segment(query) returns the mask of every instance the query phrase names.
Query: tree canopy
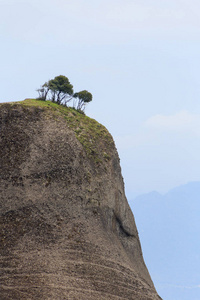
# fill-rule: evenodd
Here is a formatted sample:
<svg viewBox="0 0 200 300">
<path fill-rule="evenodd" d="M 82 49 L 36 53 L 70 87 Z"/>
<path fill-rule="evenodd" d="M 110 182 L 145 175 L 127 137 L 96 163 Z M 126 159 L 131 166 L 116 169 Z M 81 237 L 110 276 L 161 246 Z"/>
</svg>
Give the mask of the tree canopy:
<svg viewBox="0 0 200 300">
<path fill-rule="evenodd" d="M 77 109 L 79 110 L 83 110 L 85 106 L 85 104 L 91 102 L 92 100 L 92 94 L 86 90 L 82 90 L 84 91 L 81 91 L 77 93 L 75 93 L 73 97 L 77 99 L 78 99 L 77 104 Z"/>
<path fill-rule="evenodd" d="M 73 85 L 72 85 L 67 77 L 62 75 L 59 75 L 52 79 L 42 85 L 40 89 L 37 89 L 37 90 L 39 94 L 39 98 L 37 99 L 44 100 L 49 100 L 58 104 L 67 105 L 73 98 L 73 102 L 77 110 L 84 111 L 85 107 L 86 104 L 92 101 L 92 94 L 86 90 L 74 93 L 73 89 Z"/>
</svg>

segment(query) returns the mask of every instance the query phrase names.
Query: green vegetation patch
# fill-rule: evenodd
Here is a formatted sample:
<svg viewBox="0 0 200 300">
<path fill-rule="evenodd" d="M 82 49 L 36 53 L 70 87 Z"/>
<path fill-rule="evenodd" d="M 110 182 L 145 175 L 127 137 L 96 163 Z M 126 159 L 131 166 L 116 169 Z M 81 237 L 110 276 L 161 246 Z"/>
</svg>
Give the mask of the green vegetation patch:
<svg viewBox="0 0 200 300">
<path fill-rule="evenodd" d="M 96 164 L 100 164 L 104 161 L 110 160 L 110 150 L 113 148 L 114 144 L 112 137 L 106 128 L 95 120 L 87 116 L 83 113 L 73 108 L 57 104 L 50 101 L 44 101 L 33 99 L 27 99 L 23 101 L 10 103 L 11 106 L 15 105 L 19 105 L 25 108 L 28 107 L 36 107 L 39 109 L 43 110 L 49 115 L 53 115 L 54 119 L 59 121 L 59 117 L 64 117 L 67 122 L 67 124 L 74 132 L 77 138 L 82 145 L 88 157 L 93 160 Z"/>
</svg>

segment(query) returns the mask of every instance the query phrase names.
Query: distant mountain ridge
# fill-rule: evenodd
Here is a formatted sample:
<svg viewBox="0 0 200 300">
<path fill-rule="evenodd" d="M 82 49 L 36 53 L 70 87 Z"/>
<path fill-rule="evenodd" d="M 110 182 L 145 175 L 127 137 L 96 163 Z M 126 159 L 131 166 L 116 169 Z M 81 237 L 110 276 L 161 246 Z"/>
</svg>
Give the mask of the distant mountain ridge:
<svg viewBox="0 0 200 300">
<path fill-rule="evenodd" d="M 200 182 L 196 181 L 174 188 L 164 195 L 154 191 L 137 197 L 132 201 L 131 206 L 134 212 L 146 263 L 161 296 L 166 300 L 191 300 L 196 300 L 200 299 L 200 267 L 200 244 L 199 240 L 200 234 Z"/>
</svg>

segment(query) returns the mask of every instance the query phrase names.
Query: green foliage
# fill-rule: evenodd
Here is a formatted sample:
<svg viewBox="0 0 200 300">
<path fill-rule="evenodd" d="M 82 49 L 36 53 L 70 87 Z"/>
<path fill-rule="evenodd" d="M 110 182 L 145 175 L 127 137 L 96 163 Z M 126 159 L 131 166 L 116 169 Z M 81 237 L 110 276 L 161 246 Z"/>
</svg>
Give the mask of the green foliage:
<svg viewBox="0 0 200 300">
<path fill-rule="evenodd" d="M 65 104 L 71 100 L 73 95 L 73 85 L 71 85 L 68 78 L 62 75 L 60 75 L 49 81 L 48 84 L 49 91 L 50 91 L 52 96 L 51 101 L 60 104 Z"/>
<path fill-rule="evenodd" d="M 74 98 L 78 99 L 77 108 L 77 110 L 84 110 L 85 106 L 85 104 L 91 102 L 92 100 L 92 94 L 86 90 L 82 90 L 84 91 L 81 91 L 77 93 L 74 94 Z"/>
<path fill-rule="evenodd" d="M 86 90 L 74 93 L 73 90 L 73 85 L 72 85 L 67 77 L 62 75 L 59 75 L 52 79 L 42 85 L 40 89 L 36 89 L 39 94 L 38 100 L 45 100 L 43 101 L 49 100 L 58 104 L 61 104 L 67 106 L 68 103 L 73 99 L 74 99 L 74 108 L 79 111 L 83 113 L 86 103 L 92 102 L 92 94 Z M 48 95 L 50 94 L 51 96 Z"/>
<path fill-rule="evenodd" d="M 46 115 L 51 117 L 53 116 L 55 120 L 59 122 L 61 116 L 66 120 L 68 126 L 73 130 L 77 138 L 82 145 L 87 155 L 94 163 L 98 165 L 102 165 L 111 159 L 110 154 L 111 149 L 114 147 L 113 140 L 106 128 L 93 119 L 90 118 L 71 107 L 67 107 L 56 103 L 51 101 L 39 101 L 35 99 L 27 99 L 23 102 L 13 103 L 27 107 L 36 107 L 39 109 L 46 111 Z"/>
</svg>

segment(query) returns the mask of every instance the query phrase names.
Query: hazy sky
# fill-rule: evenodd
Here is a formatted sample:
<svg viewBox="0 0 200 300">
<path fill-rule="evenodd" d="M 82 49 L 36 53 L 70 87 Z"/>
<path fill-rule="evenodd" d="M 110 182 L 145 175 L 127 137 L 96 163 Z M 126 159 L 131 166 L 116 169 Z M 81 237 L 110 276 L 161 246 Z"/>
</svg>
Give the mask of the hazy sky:
<svg viewBox="0 0 200 300">
<path fill-rule="evenodd" d="M 46 81 L 60 74 L 67 76 L 74 86 L 75 91 L 86 89 L 93 94 L 94 100 L 86 109 L 86 113 L 106 126 L 113 135 L 119 152 L 126 189 L 129 200 L 136 194 L 156 190 L 162 193 L 173 187 L 194 180 L 200 180 L 200 61 L 200 2 L 196 0 L 89 0 L 20 0 L 0 0 L 0 26 L 1 48 L 0 64 L 1 102 L 14 101 L 37 96 L 36 89 Z"/>
</svg>

